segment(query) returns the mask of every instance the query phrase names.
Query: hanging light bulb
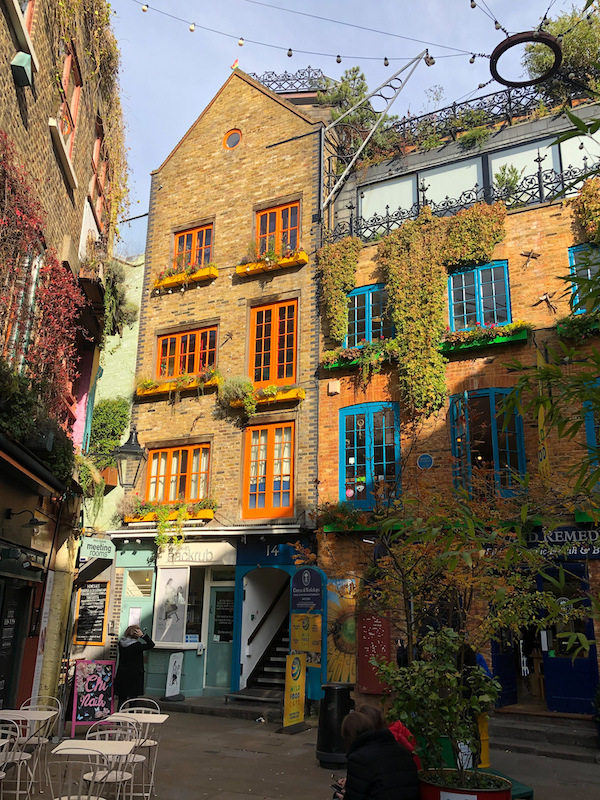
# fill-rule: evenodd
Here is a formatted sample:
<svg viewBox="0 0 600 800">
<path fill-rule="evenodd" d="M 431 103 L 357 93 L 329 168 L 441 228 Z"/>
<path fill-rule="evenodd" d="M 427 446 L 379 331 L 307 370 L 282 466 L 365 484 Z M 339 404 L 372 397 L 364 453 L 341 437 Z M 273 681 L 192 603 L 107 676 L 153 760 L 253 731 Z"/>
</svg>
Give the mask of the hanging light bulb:
<svg viewBox="0 0 600 800">
<path fill-rule="evenodd" d="M 189 27 L 189 31 L 192 32 L 196 31 L 195 30 L 195 23 L 191 23 Z"/>
<path fill-rule="evenodd" d="M 142 5 L 142 7 L 141 7 L 143 12 L 147 12 L 148 10 L 148 6 L 146 5 Z"/>
<path fill-rule="evenodd" d="M 499 21 L 495 20 L 494 25 L 496 30 L 500 30 L 501 28 L 501 23 L 500 25 Z"/>
<path fill-rule="evenodd" d="M 336 59 L 336 63 L 341 63 L 342 59 L 340 55 L 337 55 Z"/>
<path fill-rule="evenodd" d="M 293 52 L 291 48 L 289 48 L 287 52 L 287 56 L 291 58 L 293 56 Z"/>
<path fill-rule="evenodd" d="M 238 41 L 238 44 L 240 47 L 244 45 L 244 41 L 243 37 L 240 37 Z"/>
<path fill-rule="evenodd" d="M 476 4 L 475 0 L 471 0 L 470 5 L 472 9 L 476 8 Z"/>
<path fill-rule="evenodd" d="M 424 60 L 427 66 L 432 66 L 435 64 L 435 60 L 429 53 L 427 49 L 425 55 Z"/>
<path fill-rule="evenodd" d="M 389 66 L 389 59 L 386 57 L 384 57 L 384 61 L 383 62 L 385 67 Z"/>
<path fill-rule="evenodd" d="M 475 55 L 473 54 L 470 59 L 469 62 L 470 64 L 474 64 L 475 62 Z"/>
</svg>

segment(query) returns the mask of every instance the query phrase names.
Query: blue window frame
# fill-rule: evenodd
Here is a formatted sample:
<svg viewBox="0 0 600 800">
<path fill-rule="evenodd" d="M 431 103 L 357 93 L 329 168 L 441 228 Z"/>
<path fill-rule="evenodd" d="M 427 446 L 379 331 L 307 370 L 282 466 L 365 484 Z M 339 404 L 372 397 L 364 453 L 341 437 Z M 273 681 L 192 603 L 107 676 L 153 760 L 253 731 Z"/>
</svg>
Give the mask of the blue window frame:
<svg viewBox="0 0 600 800">
<path fill-rule="evenodd" d="M 393 334 L 393 327 L 388 314 L 388 294 L 384 284 L 374 284 L 357 288 L 348 293 L 348 334 L 346 340 L 346 347 L 356 347 L 364 340 L 370 342 L 382 338 L 390 338 Z"/>
<path fill-rule="evenodd" d="M 600 461 L 600 414 L 594 412 L 594 408 L 589 400 L 584 402 L 585 420 L 585 426 L 586 442 L 591 465 L 593 469 L 597 469 Z M 593 384 L 594 389 L 600 391 L 600 380 Z M 600 486 L 596 486 L 596 490 L 600 490 Z"/>
<path fill-rule="evenodd" d="M 399 492 L 400 470 L 400 420 L 399 403 L 379 402 L 354 405 L 340 410 L 339 423 L 340 428 L 339 479 L 340 500 L 364 509 L 371 509 L 379 502 L 395 497 Z"/>
<path fill-rule="evenodd" d="M 597 248 L 588 244 L 582 244 L 569 248 L 569 260 L 570 272 L 572 276 L 572 305 L 575 314 L 585 313 L 585 308 L 578 308 L 576 307 L 579 302 L 579 296 L 578 292 L 579 284 L 579 279 L 589 280 L 597 275 L 600 265 L 600 255 Z"/>
<path fill-rule="evenodd" d="M 492 323 L 496 325 L 503 325 L 511 322 L 508 265 L 508 261 L 496 261 L 482 266 L 454 272 L 448 278 L 449 316 L 451 330 L 455 331 L 469 329 L 479 325 L 483 326 Z"/>
<path fill-rule="evenodd" d="M 525 454 L 522 417 L 516 412 L 511 413 L 504 431 L 505 418 L 501 408 L 509 389 L 485 389 L 455 395 L 450 398 L 450 413 L 452 448 L 455 484 L 470 492 L 473 488 L 474 470 L 481 470 L 481 477 L 492 479 L 496 490 L 503 496 L 510 496 L 520 488 L 518 478 L 525 473 Z"/>
</svg>

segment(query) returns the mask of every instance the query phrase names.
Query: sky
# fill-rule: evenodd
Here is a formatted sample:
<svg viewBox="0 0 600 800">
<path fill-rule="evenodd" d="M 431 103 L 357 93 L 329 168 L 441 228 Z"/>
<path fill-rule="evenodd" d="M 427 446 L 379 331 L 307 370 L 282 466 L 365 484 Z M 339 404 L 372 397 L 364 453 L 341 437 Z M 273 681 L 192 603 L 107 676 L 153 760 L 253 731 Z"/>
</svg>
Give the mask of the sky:
<svg viewBox="0 0 600 800">
<path fill-rule="evenodd" d="M 572 7 L 573 0 L 478 0 L 474 10 L 468 0 L 284 0 L 151 0 L 145 13 L 139 0 L 113 0 L 113 27 L 121 49 L 121 84 L 130 170 L 130 218 L 148 211 L 150 175 L 164 160 L 231 74 L 231 66 L 237 58 L 241 69 L 252 74 L 294 72 L 309 66 L 320 69 L 332 79 L 339 79 L 346 68 L 359 65 L 371 90 L 377 87 L 405 63 L 426 48 L 436 61 L 430 68 L 421 62 L 392 107 L 391 113 L 419 115 L 435 109 L 436 86 L 443 89 L 442 106 L 505 88 L 494 81 L 480 90 L 477 86 L 490 80 L 489 58 L 478 58 L 470 65 L 471 53 L 490 54 L 507 34 L 494 26 L 496 19 L 509 34 L 533 29 L 549 10 L 552 17 Z M 123 240 L 117 250 L 129 257 L 144 250 L 147 218 L 120 226 Z M 512 52 L 499 62 L 508 77 L 518 76 L 519 52 Z M 373 32 L 299 15 L 291 10 L 378 30 Z M 199 26 L 222 32 L 228 36 L 204 30 Z M 269 47 L 252 44 L 249 40 L 266 43 Z M 387 68 L 382 61 L 386 56 L 391 63 Z M 336 54 L 342 55 L 342 63 L 336 63 Z M 300 54 L 301 49 L 320 55 Z M 398 37 L 424 40 L 426 44 Z M 179 21 L 157 11 L 184 19 Z"/>
</svg>

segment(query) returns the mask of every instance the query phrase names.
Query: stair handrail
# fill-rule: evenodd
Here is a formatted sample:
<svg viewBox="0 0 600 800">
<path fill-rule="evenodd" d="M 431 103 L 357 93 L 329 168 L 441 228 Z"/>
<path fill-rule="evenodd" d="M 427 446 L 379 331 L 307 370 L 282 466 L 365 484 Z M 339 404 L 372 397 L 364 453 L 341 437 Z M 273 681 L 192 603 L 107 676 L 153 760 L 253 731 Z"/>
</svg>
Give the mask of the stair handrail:
<svg viewBox="0 0 600 800">
<path fill-rule="evenodd" d="M 278 593 L 257 625 L 251 633 L 246 644 L 250 645 L 274 609 L 285 592 L 288 588 L 288 583 L 284 582 Z"/>
</svg>

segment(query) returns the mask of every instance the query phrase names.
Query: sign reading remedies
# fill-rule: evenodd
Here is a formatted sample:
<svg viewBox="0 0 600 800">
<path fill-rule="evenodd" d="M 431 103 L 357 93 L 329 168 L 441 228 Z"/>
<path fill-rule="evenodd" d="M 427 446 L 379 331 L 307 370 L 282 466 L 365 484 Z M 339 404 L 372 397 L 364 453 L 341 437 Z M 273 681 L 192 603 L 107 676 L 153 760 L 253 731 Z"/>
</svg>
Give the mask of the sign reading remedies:
<svg viewBox="0 0 600 800">
<path fill-rule="evenodd" d="M 159 567 L 178 565 L 203 565 L 207 564 L 230 565 L 236 565 L 236 547 L 226 542 L 189 541 L 181 545 L 168 546 L 160 548 L 156 562 Z"/>
<path fill-rule="evenodd" d="M 323 601 L 322 578 L 320 572 L 312 568 L 308 568 L 302 567 L 292 576 L 291 589 L 292 594 L 291 601 L 291 607 L 292 611 L 317 611 L 322 609 L 323 605 Z"/>
<path fill-rule="evenodd" d="M 113 712 L 114 702 L 114 679 L 116 663 L 110 660 L 99 661 L 77 660 L 75 670 L 72 724 L 71 731 L 71 737 L 75 736 L 76 725 L 88 724 L 104 719 Z"/>
<path fill-rule="evenodd" d="M 560 556 L 570 558 L 579 558 L 600 559 L 600 530 L 596 528 L 587 529 L 566 525 L 551 530 L 535 529 L 528 534 L 527 542 L 530 547 L 537 547 L 543 556 Z"/>
<path fill-rule="evenodd" d="M 109 582 L 105 581 L 83 583 L 78 593 L 74 639 L 74 644 L 85 645 L 104 645 L 106 636 L 106 617 L 109 595 Z"/>
</svg>

